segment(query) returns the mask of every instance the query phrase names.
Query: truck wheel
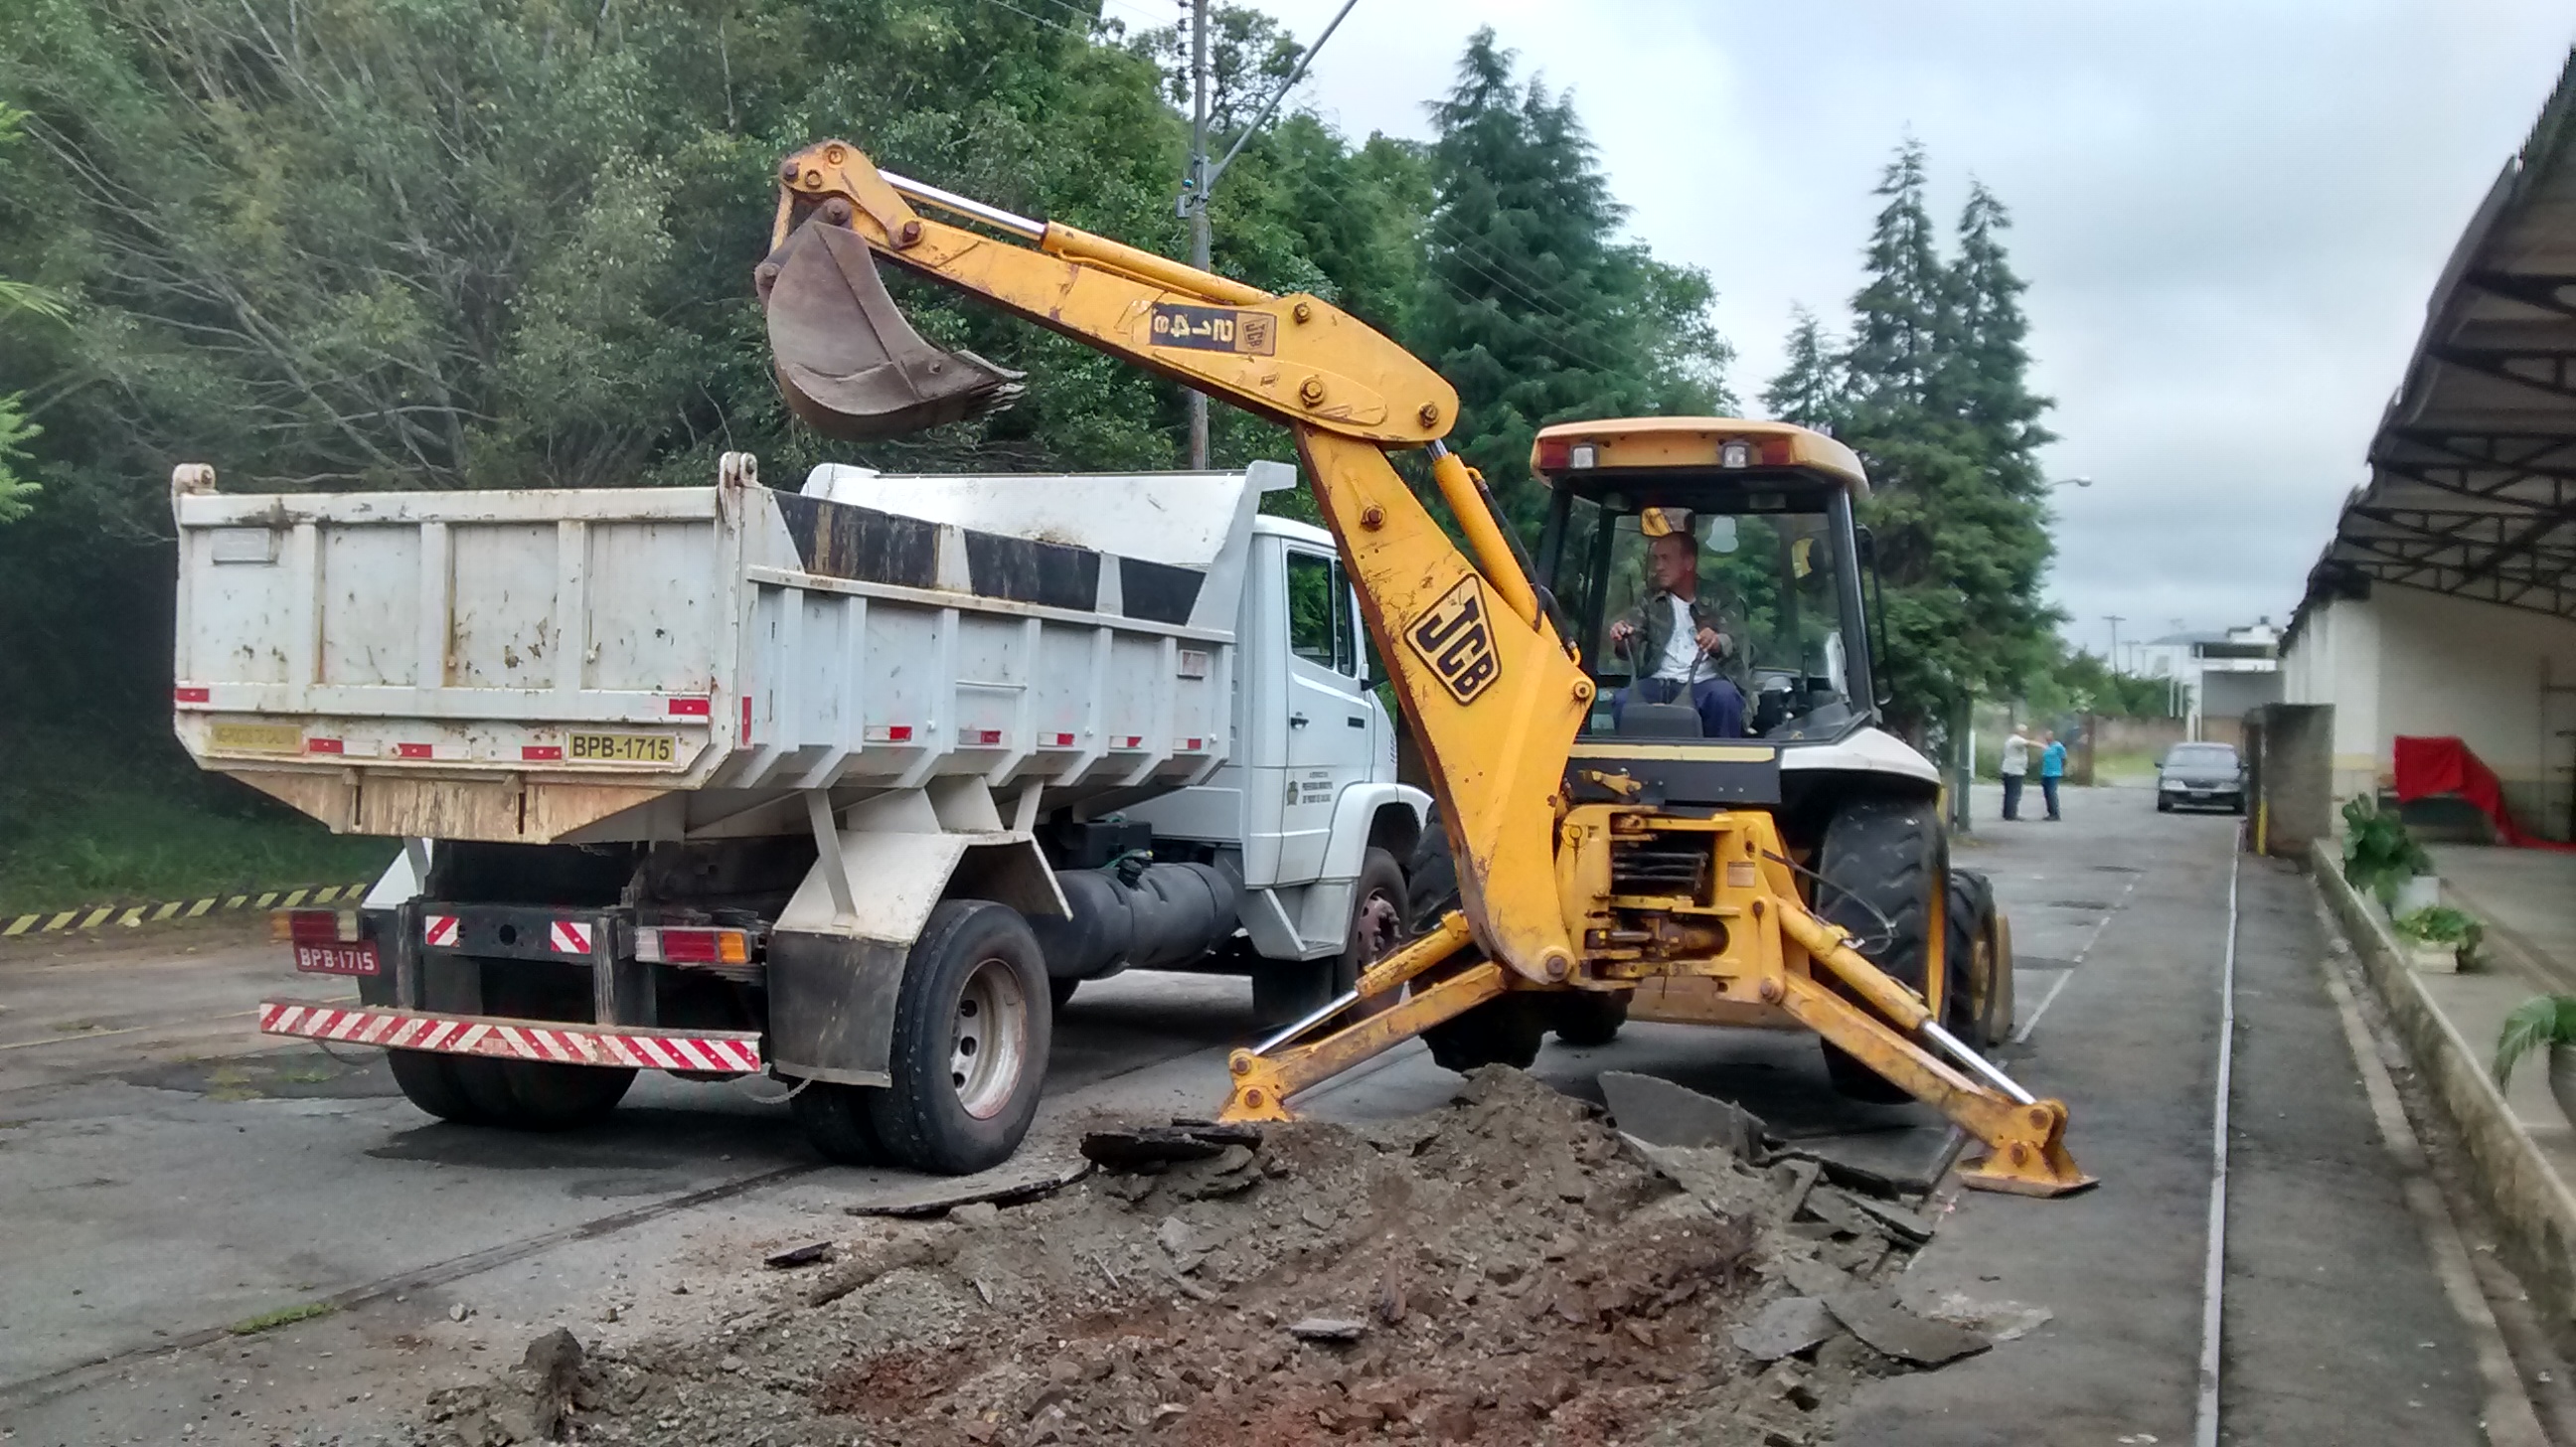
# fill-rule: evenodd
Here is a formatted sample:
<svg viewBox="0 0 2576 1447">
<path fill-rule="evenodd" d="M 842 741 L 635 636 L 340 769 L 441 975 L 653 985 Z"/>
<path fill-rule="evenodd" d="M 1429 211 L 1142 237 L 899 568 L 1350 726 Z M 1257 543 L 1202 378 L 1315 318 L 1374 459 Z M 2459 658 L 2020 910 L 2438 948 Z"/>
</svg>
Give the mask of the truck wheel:
<svg viewBox="0 0 2576 1447">
<path fill-rule="evenodd" d="M 1942 887 L 1947 865 L 1945 841 L 1934 801 L 1865 796 L 1845 803 L 1829 822 L 1816 857 L 1818 915 L 1852 934 L 1860 951 L 1887 974 L 1920 992 L 1927 975 L 1933 891 Z M 1908 1101 L 1911 1095 L 1829 1041 L 1819 1041 L 1828 1074 L 1838 1092 L 1857 1100 L 1885 1103 Z M 1834 981 L 1835 990 L 1858 1003 L 1857 997 Z M 1935 1001 L 1935 1018 L 1944 1017 L 1943 1002 Z"/>
<path fill-rule="evenodd" d="M 1406 924 L 1408 903 L 1406 873 L 1387 850 L 1371 847 L 1365 852 L 1362 869 L 1353 889 L 1353 904 L 1343 953 L 1333 959 L 1302 962 L 1282 962 L 1256 966 L 1253 977 L 1255 1015 L 1267 1026 L 1279 1027 L 1300 1019 L 1353 988 L 1364 969 L 1408 938 Z"/>
<path fill-rule="evenodd" d="M 486 1124 L 487 1117 L 467 1094 L 452 1068 L 457 1057 L 426 1051 L 396 1049 L 387 1051 L 390 1070 L 401 1092 L 414 1106 L 431 1115 L 450 1122 L 467 1125 Z"/>
<path fill-rule="evenodd" d="M 1626 1021 L 1632 996 L 1626 992 L 1617 993 L 1577 992 L 1555 1001 L 1553 1007 L 1554 1033 L 1566 1045 L 1582 1048 L 1606 1046 L 1614 1040 Z"/>
<path fill-rule="evenodd" d="M 889 1088 L 870 1096 L 868 1113 L 889 1156 L 916 1169 L 954 1175 L 986 1169 L 1010 1158 L 1033 1120 L 1047 1064 L 1053 1007 L 1040 947 L 1024 919 L 1006 906 L 983 900 L 949 900 L 938 905 L 907 957 L 895 1007 Z"/>
<path fill-rule="evenodd" d="M 854 1166 L 883 1165 L 888 1155 L 874 1125 L 870 1101 L 884 1090 L 811 1079 L 800 1086 L 789 1102 L 792 1116 L 816 1151 L 834 1164 Z"/>
<path fill-rule="evenodd" d="M 1981 872 L 1953 870 L 1946 916 L 1947 955 L 1951 978 L 1943 1025 L 1971 1047 L 1984 1054 L 2008 1039 L 2013 1026 L 2015 1002 L 2008 936 L 1995 905 L 1991 883 Z"/>
<path fill-rule="evenodd" d="M 520 1130 L 547 1132 L 568 1130 L 594 1123 L 612 1112 L 631 1086 L 637 1072 L 631 1068 L 585 1066 L 521 1060 L 491 1061 L 500 1068 L 515 1109 L 499 1123 Z"/>
<path fill-rule="evenodd" d="M 1544 1015 L 1539 996 L 1514 993 L 1488 1001 L 1422 1033 L 1436 1064 L 1463 1074 L 1487 1065 L 1500 1064 L 1525 1069 L 1536 1060 L 1554 1011 L 1571 1002 L 1557 994 L 1546 998 Z M 1460 907 L 1462 898 L 1450 844 L 1436 808 L 1428 813 L 1407 871 L 1409 935 L 1416 937 L 1434 928 L 1447 913 Z M 1481 953 L 1471 945 L 1452 958 L 1460 966 L 1482 959 Z"/>
</svg>

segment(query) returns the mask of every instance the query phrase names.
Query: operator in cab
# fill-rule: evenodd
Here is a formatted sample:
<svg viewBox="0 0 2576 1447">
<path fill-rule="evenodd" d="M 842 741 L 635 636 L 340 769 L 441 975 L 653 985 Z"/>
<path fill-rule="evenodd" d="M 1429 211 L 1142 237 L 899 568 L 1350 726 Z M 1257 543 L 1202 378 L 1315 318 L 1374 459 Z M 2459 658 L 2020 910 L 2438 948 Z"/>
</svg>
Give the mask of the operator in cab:
<svg viewBox="0 0 2576 1447">
<path fill-rule="evenodd" d="M 1745 701 L 1739 686 L 1720 672 L 1719 663 L 1734 650 L 1734 641 L 1716 604 L 1699 598 L 1697 540 L 1686 527 L 1677 527 L 1651 538 L 1647 560 L 1651 589 L 1635 610 L 1610 625 L 1612 651 L 1634 663 L 1636 682 L 1614 694 L 1611 705 L 1615 722 L 1632 696 L 1641 703 L 1672 703 L 1686 697 L 1699 716 L 1705 738 L 1742 737 Z"/>
</svg>

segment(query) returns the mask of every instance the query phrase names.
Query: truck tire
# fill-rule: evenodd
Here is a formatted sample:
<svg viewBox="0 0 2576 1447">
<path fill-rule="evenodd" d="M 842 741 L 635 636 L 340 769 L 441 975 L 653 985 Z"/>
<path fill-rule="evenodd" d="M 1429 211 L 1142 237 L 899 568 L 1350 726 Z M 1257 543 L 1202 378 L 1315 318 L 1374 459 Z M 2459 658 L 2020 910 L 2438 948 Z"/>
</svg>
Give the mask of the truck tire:
<svg viewBox="0 0 2576 1447">
<path fill-rule="evenodd" d="M 637 1072 L 632 1068 L 587 1066 L 464 1055 L 445 1055 L 446 1073 L 474 1114 L 475 1123 L 522 1131 L 557 1132 L 595 1123 L 613 1110 L 631 1086 Z M 549 1006 L 545 992 L 515 984 L 504 974 L 496 979 L 487 974 L 484 1006 L 489 1013 L 506 1017 L 571 1020 L 580 1017 Z"/>
<path fill-rule="evenodd" d="M 1268 1028 L 1281 1027 L 1307 1015 L 1354 987 L 1363 970 L 1409 937 L 1406 927 L 1408 900 L 1406 874 L 1390 852 L 1373 846 L 1367 850 L 1353 892 L 1353 902 L 1343 953 L 1331 959 L 1300 962 L 1270 962 L 1255 966 L 1253 978 L 1255 1016 Z"/>
<path fill-rule="evenodd" d="M 2013 979 L 2008 940 L 1998 916 L 1990 880 L 1981 873 L 1953 869 L 1949 882 L 1946 955 L 1950 979 L 1943 1023 L 1951 1033 L 1982 1054 L 2007 1041 L 2014 1023 Z"/>
<path fill-rule="evenodd" d="M 1437 1065 L 1463 1074 L 1494 1063 L 1525 1069 L 1535 1061 L 1551 1022 L 1539 996 L 1515 993 L 1490 1000 L 1425 1031 L 1423 1037 Z M 1436 807 L 1428 813 L 1407 870 L 1410 935 L 1417 937 L 1432 930 L 1448 912 L 1460 908 L 1462 899 L 1450 843 Z M 1483 958 L 1472 944 L 1452 958 L 1461 965 Z M 1550 1011 L 1568 1002 L 1552 995 L 1543 1002 Z"/>
<path fill-rule="evenodd" d="M 1053 1009 L 1043 957 L 1034 934 L 1017 911 L 987 900 L 951 899 L 938 905 L 907 956 L 895 1006 L 889 1088 L 870 1094 L 867 1112 L 889 1156 L 902 1165 L 957 1176 L 999 1165 L 1015 1151 L 1035 1114 L 1047 1064 Z"/>
<path fill-rule="evenodd" d="M 1858 946 L 1883 972 L 1920 992 L 1927 974 L 1934 890 L 1943 888 L 1947 869 L 1946 840 L 1934 800 L 1881 797 L 1857 797 L 1843 804 L 1828 824 L 1816 857 L 1816 913 L 1854 935 Z M 1829 1041 L 1819 1040 L 1828 1074 L 1837 1092 L 1860 1101 L 1892 1103 L 1910 1100 L 1911 1095 Z M 1833 989 L 1858 1003 L 1852 993 L 1834 981 Z M 1944 1002 L 1934 1001 L 1935 1018 L 1945 1017 Z"/>
<path fill-rule="evenodd" d="M 470 1125 L 486 1124 L 487 1116 L 466 1093 L 453 1069 L 458 1057 L 424 1051 L 395 1049 L 387 1051 L 390 1071 L 406 1099 L 426 1113 L 455 1124 Z"/>
<path fill-rule="evenodd" d="M 886 1164 L 887 1152 L 874 1124 L 870 1102 L 885 1092 L 880 1088 L 864 1087 L 811 1079 L 798 1086 L 789 1103 L 792 1116 L 816 1152 L 838 1165 L 871 1166 Z"/>
</svg>

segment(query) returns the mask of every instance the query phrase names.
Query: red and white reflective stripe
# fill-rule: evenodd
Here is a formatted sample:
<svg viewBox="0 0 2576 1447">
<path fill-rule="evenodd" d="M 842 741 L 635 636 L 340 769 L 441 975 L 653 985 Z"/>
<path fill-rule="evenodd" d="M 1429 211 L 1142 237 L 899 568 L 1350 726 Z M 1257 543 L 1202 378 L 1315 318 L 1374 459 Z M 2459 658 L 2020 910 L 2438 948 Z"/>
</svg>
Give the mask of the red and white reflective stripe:
<svg viewBox="0 0 2576 1447">
<path fill-rule="evenodd" d="M 1074 746 L 1075 735 L 1067 732 L 1056 732 L 1047 735 L 1050 746 L 1061 748 Z"/>
<path fill-rule="evenodd" d="M 911 741 L 914 731 L 912 725 L 874 725 L 863 728 L 863 741 L 870 743 L 907 743 Z"/>
<path fill-rule="evenodd" d="M 996 729 L 971 729 L 962 731 L 960 741 L 963 746 L 999 746 L 1003 739 L 1003 731 Z"/>
<path fill-rule="evenodd" d="M 173 688 L 173 699 L 175 704 L 197 704 L 202 705 L 210 703 L 210 687 L 180 685 Z"/>
<path fill-rule="evenodd" d="M 260 1006 L 260 1030 L 266 1033 L 362 1045 L 562 1063 L 694 1071 L 752 1073 L 764 1068 L 757 1035 L 746 1033 L 682 1035 L 549 1022 L 444 1016 L 395 1009 L 347 1008 L 290 1001 L 268 1001 Z"/>
<path fill-rule="evenodd" d="M 692 717 L 705 718 L 711 716 L 711 699 L 703 696 L 670 697 L 667 701 L 668 715 L 674 717 Z"/>
<path fill-rule="evenodd" d="M 557 953 L 579 955 L 591 954 L 595 926 L 586 922 L 558 920 L 549 925 L 549 946 Z"/>
<path fill-rule="evenodd" d="M 1128 735 L 1118 737 L 1116 747 L 1128 750 L 1136 749 L 1142 747 L 1142 736 Z"/>
<path fill-rule="evenodd" d="M 448 948 L 458 945 L 460 927 L 460 917 L 433 914 L 426 917 L 424 928 L 424 941 L 427 946 Z"/>
</svg>

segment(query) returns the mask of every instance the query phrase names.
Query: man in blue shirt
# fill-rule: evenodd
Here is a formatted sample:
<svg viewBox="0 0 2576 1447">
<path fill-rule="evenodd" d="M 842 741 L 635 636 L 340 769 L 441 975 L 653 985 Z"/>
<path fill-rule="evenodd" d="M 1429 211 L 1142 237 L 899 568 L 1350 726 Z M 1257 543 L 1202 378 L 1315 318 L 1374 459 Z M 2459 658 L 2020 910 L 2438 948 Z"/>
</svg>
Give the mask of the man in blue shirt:
<svg viewBox="0 0 2576 1447">
<path fill-rule="evenodd" d="M 2066 759 L 2066 746 L 2051 733 L 2044 732 L 2041 737 L 2045 745 L 2041 756 L 2039 773 L 2046 809 L 2046 820 L 2060 822 L 2060 783 L 2065 771 Z"/>
</svg>

